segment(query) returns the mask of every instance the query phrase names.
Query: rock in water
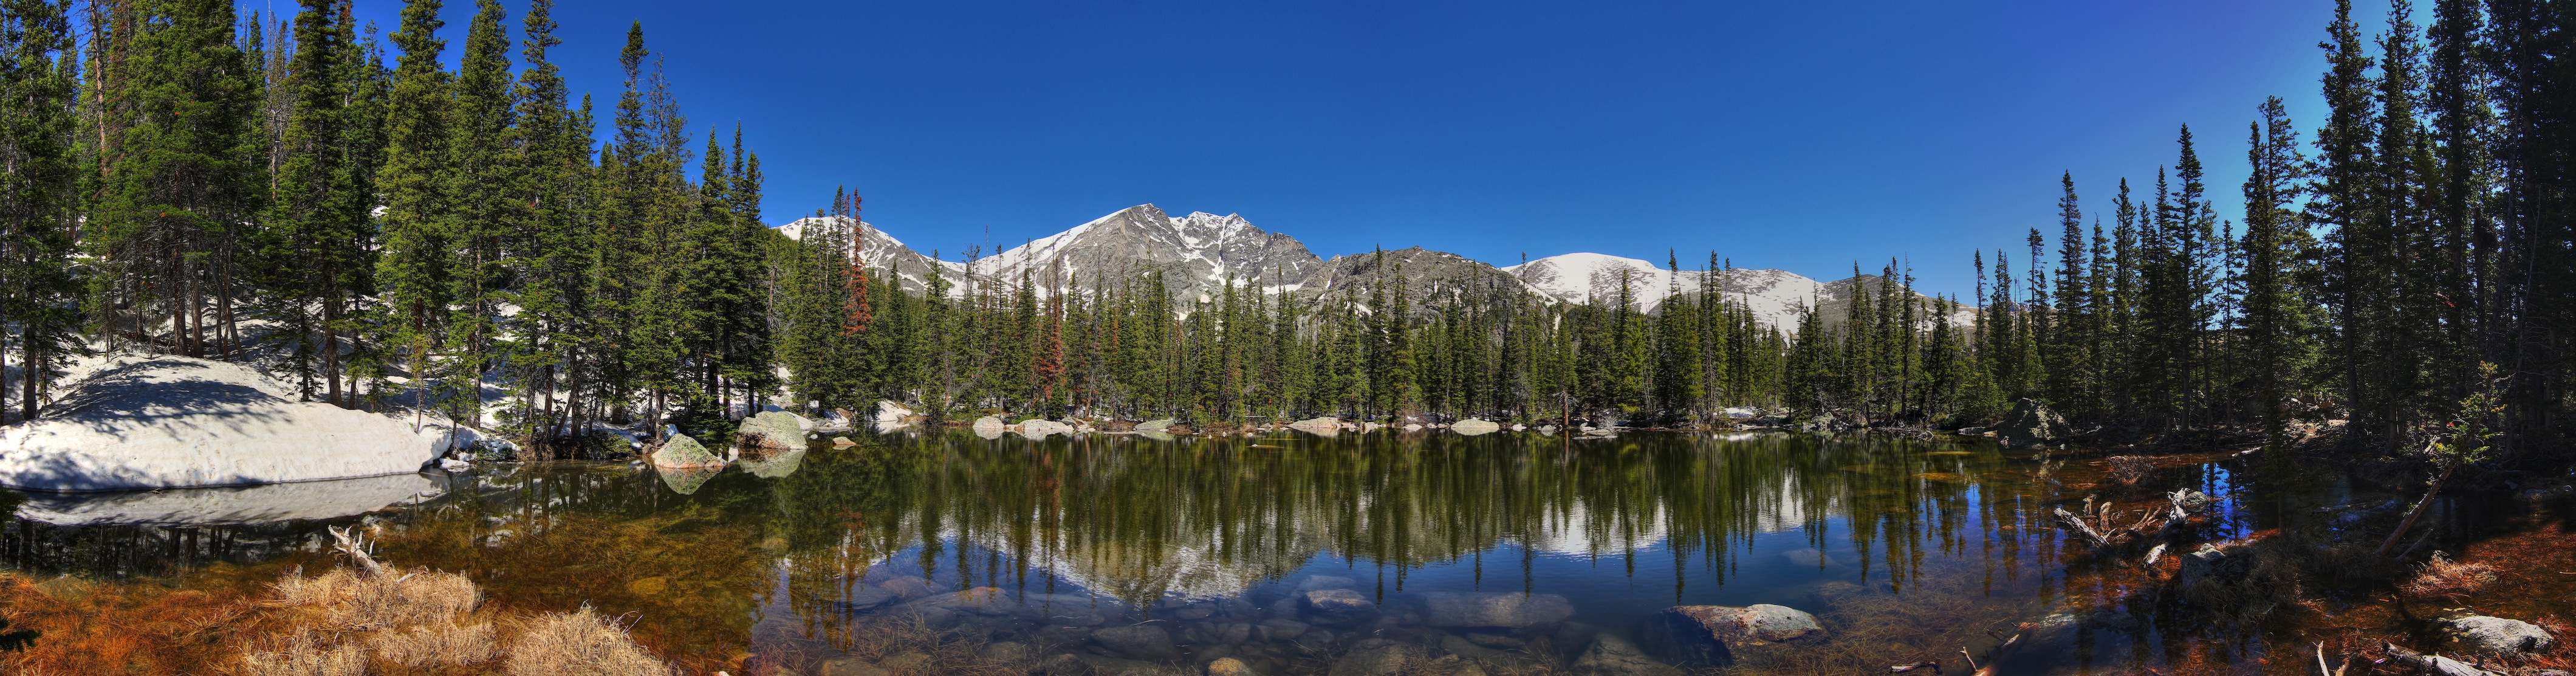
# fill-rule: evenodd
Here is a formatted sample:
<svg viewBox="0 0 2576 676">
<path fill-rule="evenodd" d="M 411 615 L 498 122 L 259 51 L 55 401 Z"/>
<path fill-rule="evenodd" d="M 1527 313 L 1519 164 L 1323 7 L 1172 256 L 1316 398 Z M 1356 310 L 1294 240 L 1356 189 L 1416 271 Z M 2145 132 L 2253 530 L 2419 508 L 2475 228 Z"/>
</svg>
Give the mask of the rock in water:
<svg viewBox="0 0 2576 676">
<path fill-rule="evenodd" d="M 1165 432 L 1178 421 L 1168 418 L 1147 421 L 1136 426 L 1134 431 L 1141 432 Z"/>
<path fill-rule="evenodd" d="M 1519 628 L 1561 621 L 1574 615 L 1574 609 L 1564 596 L 1553 594 L 1526 594 L 1515 592 L 1429 592 L 1421 595 L 1426 624 L 1437 627 L 1496 627 Z"/>
<path fill-rule="evenodd" d="M 1758 604 L 1746 607 L 1708 606 L 1677 606 L 1649 615 L 1641 636 L 1653 654 L 1685 668 L 1708 668 L 1731 664 L 1736 649 L 1824 637 L 1825 632 L 1812 615 L 1795 609 L 1769 604 Z"/>
<path fill-rule="evenodd" d="M 1115 652 L 1139 659 L 1152 660 L 1170 660 L 1179 658 L 1181 654 L 1166 630 L 1161 627 L 1152 625 L 1135 625 L 1129 626 L 1104 628 L 1092 632 L 1091 638 Z"/>
<path fill-rule="evenodd" d="M 987 430 L 998 432 L 1006 427 L 1002 420 L 993 416 L 984 416 L 973 421 L 972 428 L 980 432 Z"/>
<path fill-rule="evenodd" d="M 1241 660 L 1231 657 L 1227 657 L 1212 661 L 1206 668 L 1207 676 L 1258 676 L 1258 672 Z"/>
<path fill-rule="evenodd" d="M 1572 664 L 1572 673 L 1599 676 L 1680 676 L 1681 671 L 1670 665 L 1654 660 L 1633 644 L 1613 636 L 1601 635 Z"/>
<path fill-rule="evenodd" d="M 874 408 L 874 421 L 881 426 L 887 426 L 904 424 L 910 422 L 916 414 L 913 410 L 899 403 L 888 400 L 880 400 Z"/>
<path fill-rule="evenodd" d="M 1377 614 L 1375 604 L 1354 590 L 1346 589 L 1327 589 L 1305 592 L 1302 596 L 1302 601 L 1315 618 L 1330 623 L 1352 624 Z"/>
<path fill-rule="evenodd" d="M 2031 399 L 2023 398 L 2018 401 L 2014 409 L 1996 429 L 1998 438 L 2004 446 L 2019 448 L 2045 443 L 2062 443 L 2071 439 L 2072 431 L 2063 418 L 2044 405 Z"/>
<path fill-rule="evenodd" d="M 1327 416 L 1295 421 L 1288 426 L 1292 429 L 1327 436 L 1333 435 L 1342 429 L 1342 423 L 1338 418 Z"/>
<path fill-rule="evenodd" d="M 811 425 L 798 416 L 789 413 L 773 411 L 760 413 L 744 421 L 740 428 L 740 436 L 745 444 L 774 449 L 803 449 L 806 444 L 805 430 Z"/>
<path fill-rule="evenodd" d="M 2483 655 L 2502 656 L 2517 656 L 2547 649 L 2554 645 L 2554 638 L 2540 627 L 2524 621 L 2488 616 L 2467 616 L 2446 620 L 2442 623 L 2454 642 L 2468 651 Z"/>
<path fill-rule="evenodd" d="M 1329 676 L 1394 676 L 1404 673 L 1409 669 L 1429 662 L 1428 650 L 1423 645 L 1372 639 L 1357 646 L 1334 663 L 1329 672 Z"/>
<path fill-rule="evenodd" d="M 1499 431 L 1500 426 L 1495 422 L 1472 418 L 1457 421 L 1451 429 L 1458 434 L 1470 436 L 1486 434 Z"/>
<path fill-rule="evenodd" d="M 713 455 L 699 442 L 685 435 L 673 435 L 652 454 L 651 461 L 655 466 L 669 468 L 710 468 L 723 466 L 726 461 Z"/>
<path fill-rule="evenodd" d="M 1021 422 L 1020 427 L 1020 434 L 1029 439 L 1042 439 L 1049 435 L 1062 434 L 1069 435 L 1073 433 L 1073 427 L 1062 423 L 1043 419 L 1032 419 Z"/>
<path fill-rule="evenodd" d="M 55 402 L 40 409 L 37 419 L 0 430 L 0 486 L 39 491 L 94 491 L 251 485 L 416 473 L 448 450 L 449 422 L 434 415 L 415 431 L 411 415 L 397 417 L 299 400 L 292 388 L 241 365 L 175 356 L 117 357 L 92 374 L 69 383 Z"/>
</svg>

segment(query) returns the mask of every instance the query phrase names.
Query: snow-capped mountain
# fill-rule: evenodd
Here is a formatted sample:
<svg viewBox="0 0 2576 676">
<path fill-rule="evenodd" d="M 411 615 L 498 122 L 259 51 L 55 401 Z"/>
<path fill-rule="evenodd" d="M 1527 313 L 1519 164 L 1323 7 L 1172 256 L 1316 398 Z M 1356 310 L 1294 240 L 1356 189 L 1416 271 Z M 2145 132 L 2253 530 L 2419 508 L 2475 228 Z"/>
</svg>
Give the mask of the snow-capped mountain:
<svg viewBox="0 0 2576 676">
<path fill-rule="evenodd" d="M 1803 313 L 1812 309 L 1823 313 L 1826 326 L 1839 325 L 1847 311 L 1851 290 L 1862 283 L 1874 292 L 1877 288 L 1876 276 L 1864 276 L 1824 283 L 1784 270 L 1738 268 L 1705 272 L 1686 269 L 1677 272 L 1645 260 L 1594 253 L 1575 253 L 1543 258 L 1499 269 L 1525 281 L 1533 288 L 1565 302 L 1614 303 L 1620 297 L 1622 284 L 1640 311 L 1651 311 L 1674 293 L 1699 293 L 1708 278 L 1718 278 L 1725 302 L 1743 304 L 1762 322 L 1793 332 Z M 1914 300 L 1928 310 L 1933 299 L 1917 293 Z M 1953 316 L 1953 322 L 1964 321 L 1973 314 L 1964 310 Z"/>
<path fill-rule="evenodd" d="M 986 279 L 1014 283 L 1025 273 L 1043 285 L 1051 279 L 1076 279 L 1086 286 L 1103 274 L 1120 278 L 1161 270 L 1173 291 L 1183 299 L 1199 298 L 1231 277 L 1236 283 L 1259 287 L 1268 292 L 1290 291 L 1324 262 L 1294 238 L 1261 230 L 1238 215 L 1219 216 L 1198 211 L 1182 217 L 1171 217 L 1151 203 L 1120 210 L 1055 235 L 1031 241 L 974 262 L 974 273 Z"/>
<path fill-rule="evenodd" d="M 860 256 L 872 269 L 893 269 L 905 290 L 919 292 L 927 290 L 930 273 L 934 269 L 951 284 L 951 294 L 959 293 L 966 270 L 962 263 L 939 260 L 915 251 L 882 229 L 866 222 L 857 222 L 858 229 L 863 232 Z M 791 239 L 801 240 L 811 231 L 822 228 L 835 228 L 845 232 L 853 225 L 852 219 L 841 216 L 803 218 L 775 228 L 777 232 Z"/>
<path fill-rule="evenodd" d="M 1760 322 L 1793 332 L 1804 312 L 1817 311 L 1828 327 L 1842 323 L 1853 288 L 1877 289 L 1875 275 L 1825 282 L 1782 270 L 1740 268 L 1706 273 L 1687 269 L 1676 273 L 1650 261 L 1595 253 L 1570 253 L 1499 267 L 1453 254 L 1421 248 L 1348 254 L 1323 260 L 1291 236 L 1264 231 L 1237 214 L 1221 216 L 1200 212 L 1173 218 L 1151 203 L 1130 207 L 974 261 L 940 260 L 912 249 L 881 228 L 842 217 L 804 218 L 776 228 L 783 235 L 797 240 L 820 228 L 864 231 L 862 256 L 871 267 L 894 270 L 907 290 L 924 291 L 933 270 L 950 282 L 950 294 L 962 294 L 969 284 L 1017 285 L 1024 277 L 1045 291 L 1067 283 L 1087 288 L 1104 278 L 1125 279 L 1159 270 L 1175 294 L 1184 301 L 1210 297 L 1227 280 L 1268 293 L 1292 292 L 1309 302 L 1342 290 L 1365 295 L 1365 284 L 1401 274 L 1417 311 L 1433 311 L 1432 300 L 1456 291 L 1525 290 L 1567 303 L 1615 303 L 1623 286 L 1640 311 L 1651 311 L 1674 293 L 1698 293 L 1706 280 L 1717 279 L 1726 301 L 1748 307 Z M 1955 323 L 1973 319 L 1974 310 L 1960 309 L 1951 316 Z M 1928 308 L 1932 299 L 1917 294 L 1914 300 Z"/>
</svg>

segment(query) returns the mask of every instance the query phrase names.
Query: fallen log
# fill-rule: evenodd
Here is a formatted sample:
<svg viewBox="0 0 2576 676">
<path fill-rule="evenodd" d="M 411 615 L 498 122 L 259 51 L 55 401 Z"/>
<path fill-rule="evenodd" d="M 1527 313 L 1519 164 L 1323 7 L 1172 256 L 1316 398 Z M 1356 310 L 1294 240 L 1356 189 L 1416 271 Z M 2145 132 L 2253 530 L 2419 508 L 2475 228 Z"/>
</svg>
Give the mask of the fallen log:
<svg viewBox="0 0 2576 676">
<path fill-rule="evenodd" d="M 2420 654 L 2391 644 L 2383 643 L 2383 648 L 2395 661 L 2417 667 L 2441 676 L 2505 676 L 2496 672 L 2487 671 L 2466 663 L 2438 655 Z"/>
<path fill-rule="evenodd" d="M 2054 515 L 2061 528 L 2080 536 L 2096 547 L 2105 547 L 2111 544 L 2110 539 L 2096 529 L 2084 519 L 2058 506 L 2054 511 Z"/>
</svg>

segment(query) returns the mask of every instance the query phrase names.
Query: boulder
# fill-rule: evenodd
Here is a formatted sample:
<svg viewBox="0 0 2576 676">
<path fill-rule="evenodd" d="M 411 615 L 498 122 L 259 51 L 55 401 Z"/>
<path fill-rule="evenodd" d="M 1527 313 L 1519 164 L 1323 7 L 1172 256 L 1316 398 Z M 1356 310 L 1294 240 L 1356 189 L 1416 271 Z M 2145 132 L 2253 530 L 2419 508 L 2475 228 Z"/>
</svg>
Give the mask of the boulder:
<svg viewBox="0 0 2576 676">
<path fill-rule="evenodd" d="M 899 403 L 888 400 L 881 400 L 874 406 L 874 421 L 881 426 L 899 425 L 911 422 L 918 413 Z"/>
<path fill-rule="evenodd" d="M 1333 435 L 1342 429 L 1342 423 L 1338 418 L 1327 416 L 1300 420 L 1289 424 L 1289 428 L 1297 430 L 1327 436 Z"/>
<path fill-rule="evenodd" d="M 1832 433 L 1849 431 L 1856 428 L 1854 424 L 1838 416 L 1827 414 L 1821 414 L 1799 423 L 1796 427 L 1799 431 Z"/>
<path fill-rule="evenodd" d="M 1166 432 L 1178 421 L 1168 418 L 1145 421 L 1135 426 L 1134 431 L 1141 432 Z"/>
<path fill-rule="evenodd" d="M 674 435 L 664 442 L 651 456 L 651 463 L 658 467 L 671 468 L 711 468 L 722 467 L 727 461 L 712 454 L 699 442 L 685 435 Z"/>
<path fill-rule="evenodd" d="M 1354 590 L 1346 589 L 1327 589 L 1305 592 L 1299 598 L 1312 617 L 1328 623 L 1353 624 L 1375 615 L 1377 611 L 1374 603 Z"/>
<path fill-rule="evenodd" d="M 1105 628 L 1091 632 L 1091 638 L 1112 651 L 1134 658 L 1148 660 L 1174 660 L 1182 656 L 1168 632 L 1160 626 L 1147 624 Z"/>
<path fill-rule="evenodd" d="M 2043 404 L 2024 397 L 2018 401 L 2014 409 L 1995 430 L 2000 441 L 2004 446 L 2018 448 L 2041 444 L 2063 443 L 2071 439 L 2072 431 L 2063 418 Z"/>
<path fill-rule="evenodd" d="M 1395 676 L 1430 661 L 1427 648 L 1418 644 L 1372 639 L 1356 646 L 1334 663 L 1329 672 L 1329 676 Z"/>
<path fill-rule="evenodd" d="M 1656 661 L 1632 643 L 1611 635 L 1599 635 L 1572 664 L 1571 673 L 1592 676 L 1680 676 L 1683 672 L 1671 665 Z"/>
<path fill-rule="evenodd" d="M 1265 642 L 1282 642 L 1294 639 L 1306 633 L 1310 627 L 1305 623 L 1284 619 L 1269 619 L 1259 623 L 1254 627 Z"/>
<path fill-rule="evenodd" d="M 810 427 L 810 423 L 792 413 L 778 412 L 763 412 L 743 421 L 739 429 L 739 436 L 745 445 L 776 449 L 803 449 L 806 444 L 805 432 Z"/>
<path fill-rule="evenodd" d="M 1707 606 L 1677 606 L 1649 615 L 1641 636 L 1652 655 L 1686 668 L 1712 668 L 1731 664 L 1737 649 L 1797 641 L 1822 639 L 1826 633 L 1811 614 L 1794 609 L 1770 604 L 1757 604 L 1747 607 Z"/>
<path fill-rule="evenodd" d="M 1471 418 L 1458 421 L 1450 428 L 1458 434 L 1470 436 L 1492 433 L 1501 430 L 1500 426 L 1495 422 Z"/>
<path fill-rule="evenodd" d="M 122 356 L 112 358 L 88 375 L 70 380 L 54 402 L 41 408 L 36 419 L 0 430 L 0 486 L 26 490 L 76 492 L 252 485 L 416 473 L 437 460 L 453 444 L 446 419 L 430 415 L 416 430 L 412 415 L 390 416 L 300 400 L 294 388 L 242 365 L 176 356 Z"/>
<path fill-rule="evenodd" d="M 998 433 L 1006 428 L 1005 423 L 997 417 L 991 416 L 983 416 L 972 422 L 972 428 L 980 432 L 988 430 Z"/>
<path fill-rule="evenodd" d="M 1050 435 L 1062 434 L 1069 435 L 1073 433 L 1073 428 L 1063 423 L 1042 419 L 1030 419 L 1020 423 L 1020 435 L 1030 439 L 1042 439 Z"/>
<path fill-rule="evenodd" d="M 1208 676 L 1259 676 L 1251 666 L 1239 659 L 1231 657 L 1225 657 L 1210 662 L 1205 669 Z"/>
<path fill-rule="evenodd" d="M 1437 627 L 1494 627 L 1519 628 L 1559 622 L 1573 615 L 1574 609 L 1565 597 L 1557 594 L 1528 594 L 1517 592 L 1431 592 L 1420 595 L 1425 624 Z"/>
<path fill-rule="evenodd" d="M 2554 645 L 2554 638 L 2540 627 L 2524 621 L 2488 616 L 2468 616 L 2443 620 L 2442 625 L 2451 640 L 2463 650 L 2477 655 L 2511 657 L 2542 651 Z"/>
</svg>

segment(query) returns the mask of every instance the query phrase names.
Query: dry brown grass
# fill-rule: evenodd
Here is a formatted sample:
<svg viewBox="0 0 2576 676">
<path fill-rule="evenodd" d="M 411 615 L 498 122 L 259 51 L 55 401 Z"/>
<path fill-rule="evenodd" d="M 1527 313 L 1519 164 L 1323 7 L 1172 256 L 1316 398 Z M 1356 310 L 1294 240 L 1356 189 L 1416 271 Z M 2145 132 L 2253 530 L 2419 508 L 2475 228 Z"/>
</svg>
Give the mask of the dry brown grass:
<svg viewBox="0 0 2576 676">
<path fill-rule="evenodd" d="M 2494 568 L 2482 563 L 2453 561 L 2444 552 L 2436 552 L 2412 579 L 2399 586 L 2402 591 L 2413 596 L 2459 599 L 2475 593 L 2497 581 L 2498 573 Z"/>
<path fill-rule="evenodd" d="M 276 651 L 252 651 L 244 654 L 244 672 L 250 676 L 363 676 L 366 672 L 367 660 L 362 647 L 352 644 L 329 644 L 319 638 L 309 629 L 298 629 Z"/>
<path fill-rule="evenodd" d="M 420 568 L 401 575 L 360 576 L 347 568 L 335 568 L 317 577 L 305 578 L 296 570 L 274 584 L 279 606 L 318 606 L 324 609 L 327 624 L 332 628 L 349 630 L 385 628 L 448 621 L 475 608 L 482 601 L 479 589 L 465 576 Z"/>
<path fill-rule="evenodd" d="M 644 651 L 629 636 L 625 629 L 586 606 L 573 613 L 548 613 L 530 621 L 512 647 L 507 663 L 507 673 L 516 676 L 634 676 L 670 673 L 670 669 Z"/>
<path fill-rule="evenodd" d="M 2124 485 L 2135 485 L 2151 475 L 2155 468 L 2154 460 L 2145 456 L 2131 455 L 2107 457 L 2103 463 L 2110 478 Z"/>
<path fill-rule="evenodd" d="M 449 623 L 412 627 L 406 630 L 387 630 L 374 632 L 367 638 L 367 647 L 383 659 L 409 668 L 419 668 L 437 665 L 463 666 L 484 663 L 497 655 L 498 645 L 492 625 L 488 622 L 469 624 Z"/>
</svg>

